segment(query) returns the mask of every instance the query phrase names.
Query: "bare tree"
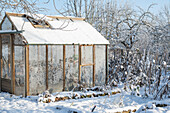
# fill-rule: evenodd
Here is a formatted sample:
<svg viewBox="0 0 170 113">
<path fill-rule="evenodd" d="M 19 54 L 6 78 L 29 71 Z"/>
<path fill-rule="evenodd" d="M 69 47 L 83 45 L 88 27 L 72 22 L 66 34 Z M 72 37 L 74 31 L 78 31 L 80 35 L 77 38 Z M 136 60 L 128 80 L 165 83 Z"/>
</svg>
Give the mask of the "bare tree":
<svg viewBox="0 0 170 113">
<path fill-rule="evenodd" d="M 6 11 L 16 12 L 19 13 L 23 12 L 27 13 L 26 12 L 31 14 L 35 14 L 42 11 L 47 10 L 46 8 L 41 7 L 40 8 L 38 4 L 39 4 L 42 2 L 40 0 L 36 0 L 32 1 L 33 0 L 29 1 L 31 0 L 1 0 L 0 3 L 0 15 Z M 50 1 L 49 0 L 45 2 L 43 2 L 41 3 L 46 4 Z"/>
</svg>

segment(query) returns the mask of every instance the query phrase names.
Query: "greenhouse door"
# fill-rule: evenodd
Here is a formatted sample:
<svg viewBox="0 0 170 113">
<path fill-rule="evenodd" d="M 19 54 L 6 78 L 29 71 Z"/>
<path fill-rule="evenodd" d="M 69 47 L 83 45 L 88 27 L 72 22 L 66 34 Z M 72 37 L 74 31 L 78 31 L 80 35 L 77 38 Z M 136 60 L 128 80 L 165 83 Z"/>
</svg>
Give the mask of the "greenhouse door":
<svg viewBox="0 0 170 113">
<path fill-rule="evenodd" d="M 12 83 L 14 82 L 10 81 L 14 79 L 15 80 L 13 76 L 14 63 L 13 62 L 14 58 L 13 55 L 15 54 L 12 54 L 14 49 L 13 42 L 13 38 L 11 38 L 15 35 L 11 35 L 10 34 L 6 35 L 1 35 L 2 39 L 1 37 L 0 44 L 0 51 L 1 67 L 1 91 L 7 92 L 14 93 L 14 92 L 13 88 L 10 87 L 14 84 Z"/>
<path fill-rule="evenodd" d="M 95 45 L 80 45 L 79 48 L 79 84 L 83 85 L 83 87 L 91 87 L 95 85 Z"/>
</svg>

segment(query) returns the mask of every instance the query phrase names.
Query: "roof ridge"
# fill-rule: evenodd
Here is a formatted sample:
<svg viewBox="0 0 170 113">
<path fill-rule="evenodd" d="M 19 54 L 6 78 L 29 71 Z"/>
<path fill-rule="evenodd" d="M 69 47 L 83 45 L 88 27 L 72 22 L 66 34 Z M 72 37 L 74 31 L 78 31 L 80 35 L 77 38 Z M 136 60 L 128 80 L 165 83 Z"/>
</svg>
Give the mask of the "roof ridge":
<svg viewBox="0 0 170 113">
<path fill-rule="evenodd" d="M 62 16 L 55 16 L 45 15 L 47 17 L 54 19 L 65 19 L 76 20 L 85 21 L 85 18 L 80 17 L 76 17 L 64 16 L 66 17 Z M 14 13 L 6 12 L 6 15 L 11 16 L 15 16 L 22 17 L 26 15 L 31 16 L 29 14 L 23 13 Z M 43 15 L 45 14 L 41 14 Z"/>
</svg>

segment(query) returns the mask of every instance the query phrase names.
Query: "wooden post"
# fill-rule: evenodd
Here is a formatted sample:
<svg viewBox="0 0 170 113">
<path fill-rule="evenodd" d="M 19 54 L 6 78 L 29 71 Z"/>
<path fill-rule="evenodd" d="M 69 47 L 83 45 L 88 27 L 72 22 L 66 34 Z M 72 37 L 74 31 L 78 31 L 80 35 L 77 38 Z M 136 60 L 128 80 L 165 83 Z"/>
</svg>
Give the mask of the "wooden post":
<svg viewBox="0 0 170 113">
<path fill-rule="evenodd" d="M 29 45 L 26 45 L 25 48 L 25 97 L 29 95 Z"/>
<path fill-rule="evenodd" d="M 11 71 L 11 50 L 10 52 L 11 46 L 11 38 L 8 38 L 8 63 L 7 61 L 8 67 L 7 74 L 9 78 Z M 10 35 L 10 37 L 11 37 L 11 36 Z M 11 75 L 11 77 L 12 77 L 12 76 Z M 11 91 L 11 93 L 12 93 L 12 92 Z"/>
<path fill-rule="evenodd" d="M 108 78 L 108 45 L 106 45 L 106 51 L 105 55 L 106 53 L 105 59 L 106 57 L 106 65 L 105 63 L 106 67 L 106 74 L 105 83 L 107 86 Z"/>
<path fill-rule="evenodd" d="M 40 54 L 39 45 L 37 45 L 38 57 L 37 55 L 38 63 L 40 62 Z"/>
<path fill-rule="evenodd" d="M 53 46 L 51 44 L 51 64 L 53 61 L 53 49 L 52 48 Z"/>
<path fill-rule="evenodd" d="M 93 45 L 93 88 L 95 85 L 95 45 Z"/>
<path fill-rule="evenodd" d="M 46 45 L 46 91 L 48 88 L 48 45 Z"/>
<path fill-rule="evenodd" d="M 1 83 L 2 71 L 2 39 L 0 34 L 0 91 L 1 93 L 1 89 L 2 85 Z"/>
<path fill-rule="evenodd" d="M 63 45 L 63 91 L 65 91 L 65 45 Z"/>
<path fill-rule="evenodd" d="M 149 74 L 149 94 L 151 93 L 150 86 L 151 88 L 150 84 L 151 86 L 151 72 L 152 64 L 150 62 Z"/>
<path fill-rule="evenodd" d="M 79 85 L 81 81 L 81 54 L 82 56 L 81 49 L 81 45 L 79 45 L 79 72 L 78 77 L 78 81 Z"/>
<path fill-rule="evenodd" d="M 14 41 L 13 41 L 15 36 L 13 35 L 15 34 L 11 34 L 10 41 L 10 47 L 11 51 L 10 54 L 11 52 L 10 57 L 10 65 L 11 63 L 10 67 L 11 81 L 11 93 L 14 94 L 15 94 L 15 60 L 14 47 Z"/>
</svg>

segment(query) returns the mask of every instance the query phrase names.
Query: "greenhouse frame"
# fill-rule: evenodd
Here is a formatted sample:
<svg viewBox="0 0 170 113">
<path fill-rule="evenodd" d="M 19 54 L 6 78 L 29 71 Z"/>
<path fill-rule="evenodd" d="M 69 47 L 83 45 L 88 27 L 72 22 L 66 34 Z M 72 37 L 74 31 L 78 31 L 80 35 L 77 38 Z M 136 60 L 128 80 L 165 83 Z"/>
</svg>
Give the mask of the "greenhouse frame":
<svg viewBox="0 0 170 113">
<path fill-rule="evenodd" d="M 0 87 L 0 91 L 8 92 L 17 95 L 21 95 L 25 96 L 32 95 L 36 95 L 42 93 L 46 90 L 49 90 L 51 93 L 65 91 L 70 91 L 74 89 L 77 85 L 81 85 L 87 88 L 97 86 L 106 85 L 108 78 L 108 48 L 109 42 L 96 30 L 88 23 L 86 22 L 84 18 L 69 17 L 55 16 L 49 16 L 38 14 L 34 15 L 30 14 L 26 14 L 8 13 L 6 12 L 4 17 L 0 25 Z"/>
</svg>

